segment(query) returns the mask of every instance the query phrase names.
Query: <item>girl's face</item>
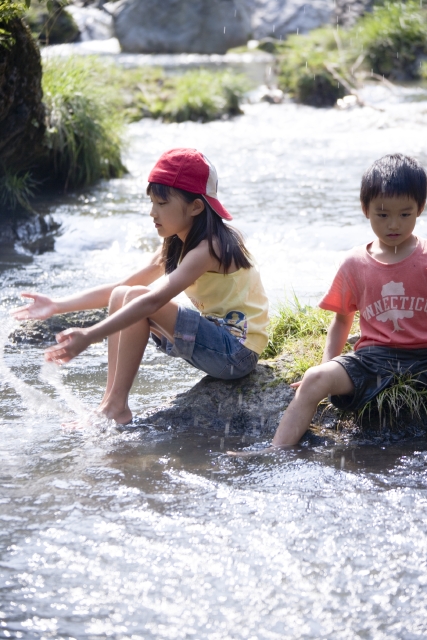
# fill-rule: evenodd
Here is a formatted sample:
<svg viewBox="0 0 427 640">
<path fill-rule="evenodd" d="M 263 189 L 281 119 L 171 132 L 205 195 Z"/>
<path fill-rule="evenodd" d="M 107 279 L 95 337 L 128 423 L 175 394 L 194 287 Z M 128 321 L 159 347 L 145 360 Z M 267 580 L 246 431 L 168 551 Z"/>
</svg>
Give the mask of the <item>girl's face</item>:
<svg viewBox="0 0 427 640">
<path fill-rule="evenodd" d="M 184 242 L 186 237 L 192 226 L 194 217 L 200 213 L 204 208 L 204 204 L 200 198 L 191 203 L 186 203 L 181 197 L 174 195 L 170 195 L 166 201 L 152 194 L 150 196 L 152 204 L 152 208 L 150 214 L 153 219 L 157 232 L 160 237 L 165 238 L 176 235 Z"/>
</svg>

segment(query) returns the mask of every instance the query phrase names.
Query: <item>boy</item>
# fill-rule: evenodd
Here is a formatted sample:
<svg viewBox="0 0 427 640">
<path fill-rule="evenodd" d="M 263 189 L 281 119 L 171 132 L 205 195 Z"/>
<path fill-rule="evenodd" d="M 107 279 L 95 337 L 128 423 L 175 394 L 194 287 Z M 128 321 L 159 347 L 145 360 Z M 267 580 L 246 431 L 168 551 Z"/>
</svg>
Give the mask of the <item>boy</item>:
<svg viewBox="0 0 427 640">
<path fill-rule="evenodd" d="M 382 390 L 393 383 L 394 374 L 408 371 L 422 383 L 427 385 L 427 241 L 416 237 L 413 233 L 416 221 L 425 207 L 427 179 L 426 172 L 415 159 L 396 153 L 377 160 L 362 178 L 360 197 L 363 212 L 369 220 L 376 239 L 366 246 L 358 247 L 350 251 L 337 273 L 328 292 L 319 303 L 320 308 L 336 312 L 329 329 L 322 364 L 308 369 L 301 381 L 291 385 L 297 389 L 295 397 L 285 412 L 273 439 L 273 448 L 296 444 L 309 427 L 319 402 L 330 395 L 332 403 L 339 408 L 352 410 L 362 407 Z M 347 339 L 356 311 L 360 311 L 361 336 L 356 344 L 354 353 L 340 355 Z"/>
</svg>

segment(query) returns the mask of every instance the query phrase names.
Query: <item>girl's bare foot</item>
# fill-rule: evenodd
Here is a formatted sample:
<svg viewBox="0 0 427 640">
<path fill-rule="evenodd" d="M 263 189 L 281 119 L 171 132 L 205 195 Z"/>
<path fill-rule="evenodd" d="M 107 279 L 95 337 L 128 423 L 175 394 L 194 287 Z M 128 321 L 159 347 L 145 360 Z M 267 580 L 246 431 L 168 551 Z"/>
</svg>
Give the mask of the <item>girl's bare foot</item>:
<svg viewBox="0 0 427 640">
<path fill-rule="evenodd" d="M 129 424 L 132 420 L 132 414 L 131 410 L 127 406 L 120 409 L 110 404 L 105 403 L 99 406 L 96 413 L 104 418 L 115 421 L 119 425 L 124 425 Z"/>
</svg>

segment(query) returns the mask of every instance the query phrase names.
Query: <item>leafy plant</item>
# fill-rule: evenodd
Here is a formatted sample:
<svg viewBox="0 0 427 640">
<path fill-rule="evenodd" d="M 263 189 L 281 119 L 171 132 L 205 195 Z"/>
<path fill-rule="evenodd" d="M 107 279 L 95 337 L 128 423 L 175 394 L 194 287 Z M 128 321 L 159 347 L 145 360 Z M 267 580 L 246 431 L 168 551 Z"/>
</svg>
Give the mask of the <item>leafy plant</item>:
<svg viewBox="0 0 427 640">
<path fill-rule="evenodd" d="M 365 53 L 367 66 L 373 69 L 375 73 L 396 79 L 413 78 L 420 77 L 418 57 L 427 55 L 427 13 L 420 3 L 410 0 L 405 3 L 401 2 L 395 3 L 387 2 L 382 6 L 374 6 L 372 14 L 366 14 L 353 29 L 350 34 Z"/>
<path fill-rule="evenodd" d="M 344 86 L 331 74 L 326 65 L 336 65 L 341 68 L 346 65 L 346 60 L 340 60 L 340 51 L 338 47 L 336 34 L 332 28 L 324 28 L 316 29 L 306 35 L 294 35 L 289 37 L 282 47 L 279 59 L 279 68 L 278 81 L 280 88 L 290 93 L 297 101 L 314 106 L 333 106 L 338 98 L 343 96 L 345 92 Z"/>
<path fill-rule="evenodd" d="M 378 413 L 380 425 L 388 418 L 390 425 L 396 424 L 399 417 L 402 411 L 408 412 L 410 416 L 420 421 L 424 418 L 427 412 L 427 386 L 419 382 L 418 378 L 410 373 L 395 375 L 393 384 L 380 392 L 377 396 L 357 412 L 357 417 L 360 422 L 367 413 L 368 417 L 374 409 Z"/>
<path fill-rule="evenodd" d="M 244 76 L 232 74 L 231 72 L 213 72 L 201 69 L 201 70 L 190 71 L 180 76 L 176 76 L 169 81 L 174 90 L 159 101 L 157 114 L 162 116 L 165 120 L 181 122 L 186 120 L 207 121 L 216 119 L 225 114 L 234 115 L 241 113 L 240 102 L 244 94 L 249 88 L 248 82 Z"/>
<path fill-rule="evenodd" d="M 0 46 L 9 48 L 13 43 L 13 39 L 7 26 L 14 20 L 23 16 L 24 12 L 24 6 L 22 3 L 11 0 L 0 0 Z"/>
<path fill-rule="evenodd" d="M 101 178 L 107 178 L 121 175 L 125 169 L 121 160 L 122 135 L 124 123 L 117 96 L 104 83 L 105 64 L 94 58 L 89 61 L 78 57 L 72 57 L 67 59 L 53 58 L 44 63 L 43 85 L 44 97 L 48 113 L 47 122 L 46 145 L 50 151 L 55 179 L 62 184 L 65 189 L 92 183 Z"/>
<path fill-rule="evenodd" d="M 32 177 L 29 171 L 21 175 L 6 171 L 0 179 L 0 202 L 6 210 L 15 211 L 20 207 L 25 210 L 32 211 L 31 202 L 36 189 L 37 183 Z"/>
</svg>

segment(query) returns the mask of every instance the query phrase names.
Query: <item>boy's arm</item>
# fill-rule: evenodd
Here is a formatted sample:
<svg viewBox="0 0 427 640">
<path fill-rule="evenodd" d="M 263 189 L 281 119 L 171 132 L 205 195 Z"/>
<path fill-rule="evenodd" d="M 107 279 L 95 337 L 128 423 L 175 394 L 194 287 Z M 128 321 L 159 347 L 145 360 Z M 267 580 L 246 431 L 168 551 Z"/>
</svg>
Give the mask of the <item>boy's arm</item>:
<svg viewBox="0 0 427 640">
<path fill-rule="evenodd" d="M 37 319 L 45 319 L 57 314 L 90 309 L 102 308 L 108 305 L 109 299 L 114 288 L 121 285 L 133 286 L 138 285 L 147 286 L 163 275 L 164 269 L 161 260 L 161 248 L 159 248 L 151 258 L 149 262 L 145 267 L 122 281 L 103 285 L 59 298 L 53 298 L 40 294 L 30 292 L 21 294 L 23 298 L 27 298 L 33 300 L 29 304 L 12 310 L 11 314 L 18 320 Z"/>
<path fill-rule="evenodd" d="M 354 318 L 355 312 L 345 315 L 336 313 L 332 321 L 328 330 L 327 339 L 322 359 L 322 363 L 328 362 L 328 361 L 341 354 L 347 340 Z"/>
</svg>

